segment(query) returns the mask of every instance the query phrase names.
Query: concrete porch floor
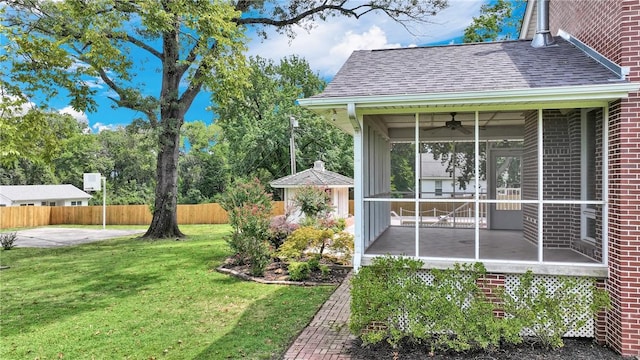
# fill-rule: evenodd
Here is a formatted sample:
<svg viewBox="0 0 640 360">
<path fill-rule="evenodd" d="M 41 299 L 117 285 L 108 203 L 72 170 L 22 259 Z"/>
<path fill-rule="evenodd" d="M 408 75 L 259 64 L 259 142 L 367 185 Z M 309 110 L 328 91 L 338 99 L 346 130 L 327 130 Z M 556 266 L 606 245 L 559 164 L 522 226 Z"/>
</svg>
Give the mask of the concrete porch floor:
<svg viewBox="0 0 640 360">
<path fill-rule="evenodd" d="M 421 227 L 419 231 L 419 257 L 460 258 L 474 259 L 474 229 L 462 228 L 429 228 Z M 496 230 L 480 229 L 480 260 L 504 260 L 537 261 L 537 246 L 525 240 L 522 231 Z M 415 228 L 411 226 L 389 226 L 365 251 L 365 255 L 386 255 L 384 254 L 415 256 Z M 569 249 L 548 248 L 543 250 L 543 260 L 550 262 L 589 263 L 596 264 L 596 261 L 573 250 Z"/>
</svg>

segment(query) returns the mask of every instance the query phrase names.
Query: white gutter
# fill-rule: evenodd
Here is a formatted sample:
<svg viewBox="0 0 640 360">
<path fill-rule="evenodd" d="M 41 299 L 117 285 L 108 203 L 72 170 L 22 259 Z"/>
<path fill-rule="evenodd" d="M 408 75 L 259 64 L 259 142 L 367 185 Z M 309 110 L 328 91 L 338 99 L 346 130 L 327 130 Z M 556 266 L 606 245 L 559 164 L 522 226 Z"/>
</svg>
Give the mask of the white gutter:
<svg viewBox="0 0 640 360">
<path fill-rule="evenodd" d="M 612 84 L 571 86 L 542 88 L 511 89 L 507 90 L 462 92 L 386 95 L 339 97 L 313 98 L 298 99 L 299 105 L 312 109 L 328 109 L 345 106 L 345 104 L 354 104 L 357 108 L 393 106 L 395 107 L 412 106 L 463 105 L 486 104 L 514 104 L 526 102 L 539 102 L 601 100 L 613 100 L 628 97 L 629 92 L 636 92 L 640 90 L 640 83 L 619 82 Z"/>
</svg>

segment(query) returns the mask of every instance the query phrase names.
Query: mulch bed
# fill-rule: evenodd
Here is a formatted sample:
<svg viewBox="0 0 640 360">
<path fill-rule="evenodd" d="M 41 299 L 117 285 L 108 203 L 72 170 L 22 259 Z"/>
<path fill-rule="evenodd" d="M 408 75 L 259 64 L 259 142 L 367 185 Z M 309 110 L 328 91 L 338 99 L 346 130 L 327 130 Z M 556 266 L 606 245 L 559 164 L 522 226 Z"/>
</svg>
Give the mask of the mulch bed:
<svg viewBox="0 0 640 360">
<path fill-rule="evenodd" d="M 627 360 L 637 359 L 633 357 L 623 357 L 607 347 L 596 344 L 593 339 L 577 338 L 564 339 L 565 346 L 558 349 L 548 350 L 532 344 L 524 344 L 494 351 L 486 351 L 462 353 L 440 353 L 430 354 L 428 347 L 405 343 L 397 349 L 392 349 L 388 343 L 364 346 L 359 339 L 354 340 L 348 351 L 352 360 L 386 359 L 411 360 L 515 360 Z"/>
<path fill-rule="evenodd" d="M 255 277 L 251 275 L 250 269 L 249 265 L 237 265 L 234 258 L 228 258 L 224 264 L 215 270 L 235 276 L 246 280 L 255 281 L 260 283 L 271 284 L 297 285 L 306 286 L 329 285 L 340 285 L 351 269 L 351 266 L 346 266 L 329 263 L 324 263 L 332 269 L 328 275 L 324 275 L 318 270 L 311 272 L 309 278 L 304 281 L 290 281 L 286 263 L 278 261 L 274 261 L 268 265 L 265 271 L 264 276 L 260 277 Z"/>
</svg>

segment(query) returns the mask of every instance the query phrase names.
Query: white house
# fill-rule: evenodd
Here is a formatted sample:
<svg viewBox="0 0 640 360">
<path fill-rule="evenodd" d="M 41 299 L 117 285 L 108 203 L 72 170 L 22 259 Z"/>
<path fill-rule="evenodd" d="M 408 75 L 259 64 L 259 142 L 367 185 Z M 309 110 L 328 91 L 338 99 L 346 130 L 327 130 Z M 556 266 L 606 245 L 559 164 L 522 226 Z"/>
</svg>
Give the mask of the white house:
<svg viewBox="0 0 640 360">
<path fill-rule="evenodd" d="M 89 201 L 92 197 L 91 195 L 70 184 L 63 184 L 61 185 L 8 185 L 0 186 L 0 206 L 87 206 Z"/>
<path fill-rule="evenodd" d="M 313 167 L 295 174 L 274 180 L 269 184 L 274 188 L 284 188 L 285 213 L 289 214 L 294 221 L 300 218 L 301 214 L 294 207 L 293 200 L 298 189 L 305 186 L 316 186 L 324 188 L 330 194 L 331 202 L 333 208 L 332 215 L 337 218 L 345 218 L 349 216 L 349 189 L 354 186 L 353 179 L 345 176 L 325 169 L 323 161 L 315 161 Z"/>
<path fill-rule="evenodd" d="M 455 171 L 455 177 L 447 171 L 447 162 L 443 164 L 441 160 L 434 160 L 432 153 L 421 153 L 420 160 L 421 165 L 420 172 L 421 188 L 420 186 L 421 193 L 427 197 L 454 197 L 467 195 L 472 196 L 475 192 L 475 178 L 471 180 L 463 186 L 456 180 L 459 175 L 459 171 Z M 487 183 L 485 179 L 479 179 L 479 187 L 480 193 L 486 193 Z"/>
</svg>

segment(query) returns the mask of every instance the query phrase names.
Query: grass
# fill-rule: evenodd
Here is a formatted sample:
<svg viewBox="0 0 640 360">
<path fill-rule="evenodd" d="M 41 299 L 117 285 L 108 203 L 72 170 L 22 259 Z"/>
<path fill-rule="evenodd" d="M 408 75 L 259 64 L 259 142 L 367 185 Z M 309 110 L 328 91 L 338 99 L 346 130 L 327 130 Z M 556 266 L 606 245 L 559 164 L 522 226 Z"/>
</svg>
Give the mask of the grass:
<svg viewBox="0 0 640 360">
<path fill-rule="evenodd" d="M 132 238 L 122 238 L 71 247 L 44 249 L 17 248 L 0 252 L 0 265 L 9 265 L 10 269 L 0 271 L 0 359 L 210 359 L 267 359 L 278 358 L 333 291 L 333 287 L 297 287 L 266 285 L 243 281 L 212 271 L 230 254 L 223 237 L 231 229 L 225 225 L 194 225 L 180 227 L 189 237 L 183 241 L 166 240 L 153 242 Z"/>
</svg>

